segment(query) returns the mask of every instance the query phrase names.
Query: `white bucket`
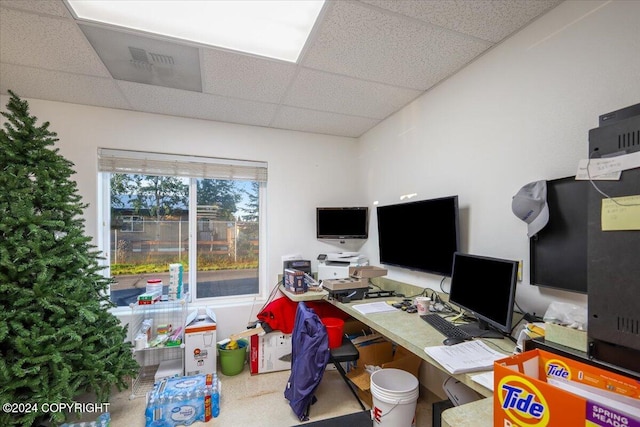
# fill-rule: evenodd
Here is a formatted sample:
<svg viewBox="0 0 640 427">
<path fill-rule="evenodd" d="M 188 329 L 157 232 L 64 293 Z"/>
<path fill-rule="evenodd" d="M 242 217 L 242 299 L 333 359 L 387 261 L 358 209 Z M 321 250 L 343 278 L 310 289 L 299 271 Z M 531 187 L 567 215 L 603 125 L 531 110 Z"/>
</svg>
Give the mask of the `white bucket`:
<svg viewBox="0 0 640 427">
<path fill-rule="evenodd" d="M 371 375 L 370 382 L 373 404 L 371 411 L 374 426 L 399 427 L 409 427 L 414 426 L 417 401 L 419 394 L 419 383 L 416 377 L 409 373 L 400 369 L 388 368 L 376 371 Z"/>
</svg>

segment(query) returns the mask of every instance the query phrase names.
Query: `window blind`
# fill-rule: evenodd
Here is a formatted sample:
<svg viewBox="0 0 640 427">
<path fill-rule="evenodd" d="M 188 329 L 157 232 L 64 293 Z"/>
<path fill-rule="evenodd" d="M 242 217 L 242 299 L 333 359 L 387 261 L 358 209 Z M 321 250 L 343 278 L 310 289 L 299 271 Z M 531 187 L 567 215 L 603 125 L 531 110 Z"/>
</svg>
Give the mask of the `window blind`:
<svg viewBox="0 0 640 427">
<path fill-rule="evenodd" d="M 248 180 L 262 182 L 267 182 L 267 162 L 262 162 L 195 156 L 177 155 L 135 151 L 98 148 L 98 171 L 103 172 L 130 174 L 158 175 L 216 179 L 241 180 Z"/>
</svg>

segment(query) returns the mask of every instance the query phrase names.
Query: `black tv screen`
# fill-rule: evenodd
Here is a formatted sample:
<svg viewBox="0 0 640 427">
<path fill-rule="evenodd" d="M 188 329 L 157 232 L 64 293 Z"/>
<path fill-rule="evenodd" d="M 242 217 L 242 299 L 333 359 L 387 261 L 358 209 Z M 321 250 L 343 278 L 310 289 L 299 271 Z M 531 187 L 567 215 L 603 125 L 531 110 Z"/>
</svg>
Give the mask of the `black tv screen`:
<svg viewBox="0 0 640 427">
<path fill-rule="evenodd" d="M 316 210 L 317 239 L 368 239 L 368 207 L 318 207 Z"/>
<path fill-rule="evenodd" d="M 530 283 L 534 285 L 581 293 L 587 293 L 587 198 L 590 185 L 588 181 L 577 180 L 572 176 L 547 181 L 547 201 L 549 212 L 549 220 L 546 226 L 535 235 L 530 238 Z"/>
<path fill-rule="evenodd" d="M 377 207 L 378 235 L 380 263 L 425 272 L 447 276 L 451 276 L 453 255 L 459 248 L 458 196 L 450 196 L 441 198 L 390 205 Z"/>
</svg>

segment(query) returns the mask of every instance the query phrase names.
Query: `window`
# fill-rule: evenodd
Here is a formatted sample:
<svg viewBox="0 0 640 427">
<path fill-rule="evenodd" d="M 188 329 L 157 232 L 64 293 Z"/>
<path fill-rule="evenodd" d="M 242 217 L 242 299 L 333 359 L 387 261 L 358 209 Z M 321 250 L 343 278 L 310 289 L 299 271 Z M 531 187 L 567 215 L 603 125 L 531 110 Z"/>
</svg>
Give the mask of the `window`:
<svg viewBox="0 0 640 427">
<path fill-rule="evenodd" d="M 98 152 L 103 204 L 101 223 L 106 225 L 99 239 L 108 266 L 105 270 L 115 280 L 110 289 L 111 300 L 118 306 L 127 306 L 137 300 L 137 296 L 145 291 L 148 279 L 161 279 L 166 291 L 169 280 L 169 264 L 178 263 L 183 265 L 183 289 L 190 294 L 192 300 L 208 298 L 252 298 L 265 292 L 259 283 L 264 283 L 260 246 L 263 218 L 261 208 L 266 186 L 267 169 L 265 163 L 233 160 L 104 149 Z"/>
<path fill-rule="evenodd" d="M 121 228 L 120 228 L 122 232 L 144 232 L 144 218 L 140 216 L 132 215 L 127 216 L 124 212 L 120 217 Z"/>
</svg>

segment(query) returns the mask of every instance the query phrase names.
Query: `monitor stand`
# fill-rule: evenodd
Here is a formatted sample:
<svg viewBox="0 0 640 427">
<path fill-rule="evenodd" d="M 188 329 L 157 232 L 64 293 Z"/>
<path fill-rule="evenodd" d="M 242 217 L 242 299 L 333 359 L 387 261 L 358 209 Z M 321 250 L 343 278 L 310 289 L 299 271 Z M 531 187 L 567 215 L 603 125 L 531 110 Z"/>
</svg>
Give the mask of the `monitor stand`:
<svg viewBox="0 0 640 427">
<path fill-rule="evenodd" d="M 475 338 L 488 338 L 503 339 L 504 335 L 503 333 L 494 329 L 490 327 L 488 323 L 484 321 L 478 320 L 470 323 L 457 325 L 457 327 L 461 329 L 470 335 Z"/>
</svg>

